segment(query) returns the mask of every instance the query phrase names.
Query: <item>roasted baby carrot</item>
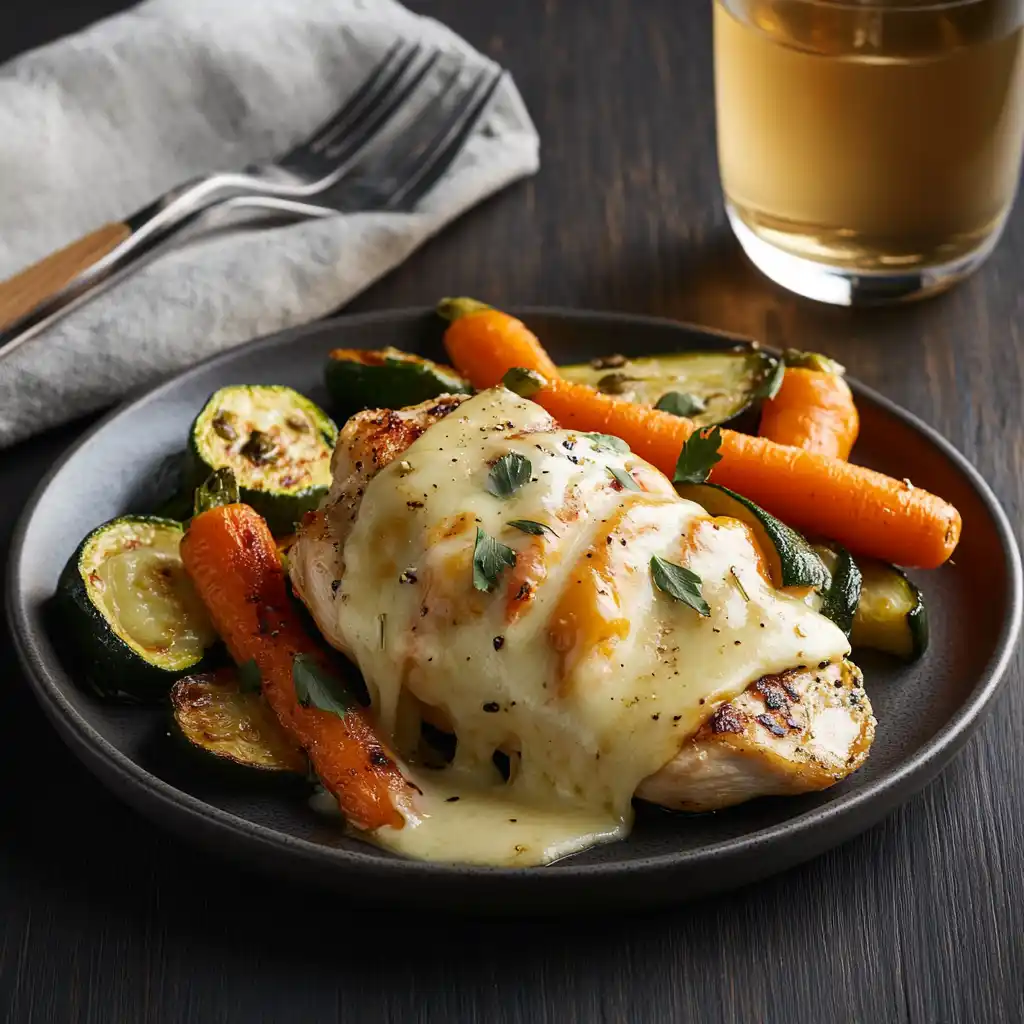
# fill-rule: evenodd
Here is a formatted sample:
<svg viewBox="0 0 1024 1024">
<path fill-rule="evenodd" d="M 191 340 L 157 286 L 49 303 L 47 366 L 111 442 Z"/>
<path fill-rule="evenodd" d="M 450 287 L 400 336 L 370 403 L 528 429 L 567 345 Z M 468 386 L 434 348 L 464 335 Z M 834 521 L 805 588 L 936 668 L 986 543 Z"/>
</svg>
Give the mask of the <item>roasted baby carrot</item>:
<svg viewBox="0 0 1024 1024">
<path fill-rule="evenodd" d="M 853 551 L 906 566 L 934 568 L 950 557 L 959 539 L 962 518 L 953 506 L 933 494 L 874 471 L 763 438 L 722 430 L 721 461 L 712 469 L 711 480 L 739 492 L 795 528 L 835 540 Z M 485 314 L 469 309 L 446 330 L 445 343 L 452 362 L 477 388 L 495 386 L 509 369 L 520 367 L 539 372 L 547 381 L 532 397 L 565 427 L 620 436 L 637 453 L 672 478 L 682 445 L 696 428 L 690 420 L 624 400 L 550 375 L 551 361 L 535 336 L 513 317 L 506 331 L 498 313 L 487 310 L 487 331 L 474 332 L 474 323 Z"/>
<path fill-rule="evenodd" d="M 835 363 L 834 368 L 825 369 L 811 365 L 797 366 L 787 365 L 781 386 L 775 396 L 763 403 L 759 432 L 761 436 L 781 444 L 794 446 L 810 452 L 847 459 L 859 432 L 859 416 L 849 387 Z"/>
<path fill-rule="evenodd" d="M 370 831 L 386 825 L 401 828 L 405 821 L 398 808 L 410 800 L 412 791 L 392 758 L 379 741 L 366 712 L 351 701 L 342 714 L 299 703 L 293 674 L 296 657 L 301 655 L 328 674 L 333 674 L 325 652 L 305 631 L 288 596 L 281 560 L 274 540 L 263 518 L 245 504 L 230 504 L 206 510 L 193 518 L 181 544 L 182 561 L 231 655 L 239 665 L 254 661 L 260 672 L 263 693 L 285 730 L 304 748 L 323 785 L 337 798 L 341 811 L 352 825 Z"/>
<path fill-rule="evenodd" d="M 450 356 L 455 361 L 457 352 L 461 363 L 456 364 L 458 369 L 478 390 L 498 385 L 507 369 L 518 365 L 535 370 L 549 379 L 559 377 L 559 371 L 534 334 L 519 320 L 473 299 L 463 297 L 442 299 L 436 307 L 440 316 L 451 321 L 443 339 Z M 517 351 L 529 356 L 529 361 L 509 360 Z"/>
</svg>

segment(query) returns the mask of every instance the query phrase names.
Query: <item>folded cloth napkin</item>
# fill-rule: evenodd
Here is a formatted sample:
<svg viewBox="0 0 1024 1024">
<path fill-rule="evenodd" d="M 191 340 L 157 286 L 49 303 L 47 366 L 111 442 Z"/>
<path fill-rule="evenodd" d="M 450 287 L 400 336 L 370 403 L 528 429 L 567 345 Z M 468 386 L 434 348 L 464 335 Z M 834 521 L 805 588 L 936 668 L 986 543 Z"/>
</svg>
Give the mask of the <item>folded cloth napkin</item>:
<svg viewBox="0 0 1024 1024">
<path fill-rule="evenodd" d="M 20 56 L 0 68 L 0 280 L 107 221 L 121 219 L 159 194 L 196 175 L 270 160 L 307 135 L 353 92 L 398 38 L 423 40 L 480 65 L 487 60 L 445 27 L 388 0 L 149 0 L 82 33 Z M 464 210 L 538 167 L 538 137 L 515 87 L 506 75 L 484 124 L 415 214 L 383 213 L 342 215 L 265 230 L 224 232 L 165 254 L 0 361 L 0 447 L 114 402 L 127 392 L 248 339 L 327 315 L 374 282 Z"/>
</svg>

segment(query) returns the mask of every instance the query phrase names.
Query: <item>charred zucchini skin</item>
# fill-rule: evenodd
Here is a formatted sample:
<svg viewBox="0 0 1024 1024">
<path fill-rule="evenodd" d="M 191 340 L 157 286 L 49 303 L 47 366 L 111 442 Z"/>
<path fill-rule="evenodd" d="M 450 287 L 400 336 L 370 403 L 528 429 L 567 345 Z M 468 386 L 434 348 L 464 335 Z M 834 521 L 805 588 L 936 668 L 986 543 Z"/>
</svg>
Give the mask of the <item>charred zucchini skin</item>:
<svg viewBox="0 0 1024 1024">
<path fill-rule="evenodd" d="M 881 650 L 907 661 L 917 660 L 925 653 L 929 642 L 929 626 L 926 605 L 919 589 L 900 568 L 885 563 L 865 559 L 860 562 L 863 579 L 862 597 L 852 627 L 851 642 L 853 646 Z"/>
<path fill-rule="evenodd" d="M 452 369 L 427 359 L 391 348 L 379 350 L 336 349 L 330 353 L 325 369 L 325 382 L 332 399 L 332 406 L 339 419 L 346 419 L 355 413 L 368 408 L 401 408 L 429 400 L 443 394 L 470 394 L 473 390 L 469 383 Z"/>
<path fill-rule="evenodd" d="M 862 574 L 857 564 L 846 549 L 836 544 L 817 545 L 813 547 L 822 559 L 831 575 L 831 582 L 824 594 L 819 611 L 836 624 L 849 637 L 851 633 L 862 590 Z"/>
<path fill-rule="evenodd" d="M 189 675 L 176 681 L 169 692 L 171 735 L 178 754 L 183 762 L 208 776 L 234 783 L 278 781 L 305 787 L 309 764 L 304 754 L 285 734 L 260 694 L 241 692 L 238 673 L 234 667 L 226 667 L 214 672 Z M 232 723 L 237 723 L 240 730 L 232 735 Z M 243 722 L 247 723 L 244 736 L 240 733 Z"/>
<path fill-rule="evenodd" d="M 185 459 L 185 478 L 188 494 L 198 487 L 217 469 L 232 468 L 238 481 L 240 501 L 247 504 L 264 517 L 275 535 L 285 535 L 291 533 L 307 512 L 315 510 L 330 486 L 329 459 L 337 441 L 338 431 L 334 421 L 314 403 L 289 387 L 274 385 L 238 385 L 220 389 L 212 395 L 191 425 Z M 326 471 L 322 482 L 289 489 L 258 488 L 246 485 L 245 469 L 204 449 L 201 435 L 207 424 L 215 415 L 226 394 L 235 391 L 259 392 L 277 397 L 282 404 L 296 404 L 314 421 L 316 432 L 328 455 L 324 463 Z"/>
<path fill-rule="evenodd" d="M 690 484 L 676 486 L 680 495 L 701 505 L 713 516 L 729 516 L 745 522 L 753 528 L 761 546 L 772 549 L 763 552 L 769 561 L 773 583 L 780 588 L 810 588 L 825 594 L 831 582 L 829 573 L 820 557 L 802 535 L 736 492 L 716 484 Z"/>
<path fill-rule="evenodd" d="M 768 394 L 781 366 L 777 357 L 761 350 L 750 347 L 725 350 L 699 350 L 633 358 L 618 356 L 599 358 L 589 363 L 560 367 L 561 374 L 568 380 L 589 385 L 639 404 L 655 406 L 668 394 L 676 392 L 696 399 L 701 406 L 686 414 L 697 426 L 745 422 Z"/>
<path fill-rule="evenodd" d="M 566 379 L 596 387 L 639 403 L 653 405 L 672 392 L 692 393 L 702 407 L 690 416 L 700 426 L 739 420 L 757 407 L 779 366 L 778 358 L 755 348 L 721 351 L 697 351 L 628 359 L 614 356 L 560 368 Z M 452 369 L 415 355 L 390 348 L 379 350 L 337 349 L 329 355 L 324 378 L 339 420 L 367 408 L 400 408 L 429 400 L 446 393 L 472 393 L 472 386 Z"/>
<path fill-rule="evenodd" d="M 190 664 L 167 668 L 146 660 L 114 632 L 102 610 L 92 600 L 88 591 L 85 557 L 91 542 L 102 533 L 122 526 L 149 525 L 182 533 L 182 526 L 178 521 L 152 516 L 123 516 L 102 524 L 86 536 L 69 559 L 60 575 L 51 608 L 51 621 L 60 646 L 66 657 L 75 659 L 75 679 L 81 679 L 99 697 L 130 703 L 150 703 L 165 698 L 173 681 L 184 672 L 202 669 L 216 659 L 215 647 L 207 648 L 205 654 Z"/>
</svg>

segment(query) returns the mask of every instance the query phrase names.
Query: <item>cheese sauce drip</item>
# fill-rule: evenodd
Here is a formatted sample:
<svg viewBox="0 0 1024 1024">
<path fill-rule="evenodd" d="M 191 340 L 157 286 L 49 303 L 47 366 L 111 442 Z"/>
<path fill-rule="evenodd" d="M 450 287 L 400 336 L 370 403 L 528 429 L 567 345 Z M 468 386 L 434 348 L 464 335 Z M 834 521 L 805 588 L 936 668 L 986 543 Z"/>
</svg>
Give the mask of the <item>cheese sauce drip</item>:
<svg viewBox="0 0 1024 1024">
<path fill-rule="evenodd" d="M 772 588 L 748 528 L 733 519 L 712 519 L 698 504 L 680 498 L 659 470 L 627 451 L 616 451 L 603 437 L 560 430 L 539 406 L 499 387 L 475 396 L 429 429 L 369 483 L 343 551 L 344 570 L 335 631 L 365 676 L 384 734 L 400 739 L 410 704 L 450 729 L 458 739 L 454 761 L 446 770 L 409 769 L 423 793 L 419 817 L 400 830 L 380 829 L 375 840 L 406 855 L 431 859 L 506 865 L 538 864 L 629 833 L 632 795 L 641 781 L 666 765 L 719 701 L 733 698 L 760 676 L 841 658 L 850 650 L 843 632 L 800 600 Z M 698 573 L 711 615 L 704 616 L 655 587 L 650 564 L 655 555 Z M 516 565 L 503 569 L 488 593 L 473 587 L 473 554 L 478 529 L 516 552 Z M 487 480 L 497 460 L 514 452 L 530 461 L 530 478 L 506 498 L 489 493 Z M 496 749 L 510 759 L 507 783 L 493 764 Z M 518 519 L 545 526 L 536 536 L 511 525 Z"/>
</svg>

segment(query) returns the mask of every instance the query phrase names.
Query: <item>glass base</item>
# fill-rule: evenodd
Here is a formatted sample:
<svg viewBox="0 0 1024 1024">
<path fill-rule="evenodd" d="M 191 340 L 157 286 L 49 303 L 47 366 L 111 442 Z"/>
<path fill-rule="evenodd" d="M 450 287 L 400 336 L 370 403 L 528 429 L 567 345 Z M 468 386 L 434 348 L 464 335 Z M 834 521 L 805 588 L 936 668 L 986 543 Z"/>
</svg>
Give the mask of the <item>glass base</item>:
<svg viewBox="0 0 1024 1024">
<path fill-rule="evenodd" d="M 761 239 L 744 223 L 730 203 L 726 202 L 726 211 L 734 234 L 747 256 L 764 275 L 791 292 L 820 302 L 846 306 L 876 305 L 914 300 L 939 293 L 971 274 L 987 259 L 998 241 L 1002 228 L 995 231 L 974 251 L 954 261 L 910 271 L 868 272 L 846 269 L 790 254 Z"/>
</svg>

